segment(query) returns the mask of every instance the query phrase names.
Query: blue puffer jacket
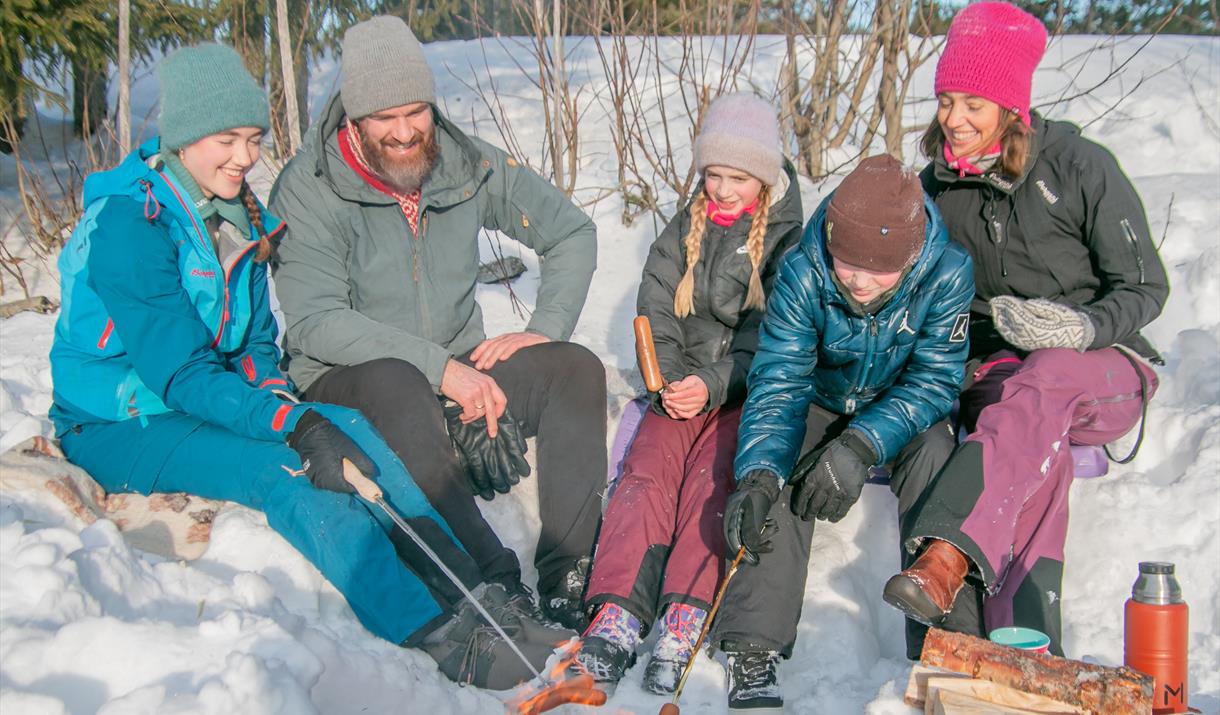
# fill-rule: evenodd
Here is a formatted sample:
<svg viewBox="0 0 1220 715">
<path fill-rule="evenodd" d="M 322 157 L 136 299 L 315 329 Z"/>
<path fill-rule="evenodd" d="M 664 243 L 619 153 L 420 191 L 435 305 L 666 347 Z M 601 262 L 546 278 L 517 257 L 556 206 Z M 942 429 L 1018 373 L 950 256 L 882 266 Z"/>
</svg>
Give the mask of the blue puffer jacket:
<svg viewBox="0 0 1220 715">
<path fill-rule="evenodd" d="M 198 213 L 188 202 L 186 188 L 158 159 L 159 139 L 153 139 L 131 153 L 117 168 L 89 176 L 84 185 L 84 213 L 59 258 L 62 305 L 51 353 L 54 403 L 49 413 L 60 435 L 77 425 L 123 421 L 177 410 L 255 439 L 282 440 L 305 408 L 288 406 L 270 391 L 288 385 L 278 367 L 277 327 L 269 305 L 266 267 L 251 260 L 258 240 L 252 229 L 249 243 L 231 255 L 219 259 Z M 263 225 L 271 235 L 279 231 L 283 224 L 263 211 Z"/>
<path fill-rule="evenodd" d="M 739 479 L 755 469 L 772 471 L 783 483 L 792 472 L 804 436 L 806 414 L 811 403 L 843 415 L 855 415 L 848 426 L 866 435 L 881 463 L 889 462 L 909 440 L 948 414 L 961 382 L 967 350 L 969 306 L 974 290 L 971 259 L 961 247 L 950 242 L 936 206 L 925 197 L 927 224 L 925 242 L 919 258 L 885 306 L 874 315 L 859 315 L 852 310 L 831 278 L 831 260 L 825 246 L 825 212 L 829 197 L 822 203 L 806 227 L 800 245 L 785 256 L 772 289 L 748 381 L 748 394 L 741 420 L 735 470 Z"/>
</svg>

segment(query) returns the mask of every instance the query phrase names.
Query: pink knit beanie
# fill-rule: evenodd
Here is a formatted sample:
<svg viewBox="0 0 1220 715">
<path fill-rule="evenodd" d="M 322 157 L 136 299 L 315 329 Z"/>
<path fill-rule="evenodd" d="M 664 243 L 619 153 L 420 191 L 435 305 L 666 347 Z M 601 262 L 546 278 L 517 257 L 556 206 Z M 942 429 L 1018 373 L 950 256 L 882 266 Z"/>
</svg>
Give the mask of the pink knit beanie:
<svg viewBox="0 0 1220 715">
<path fill-rule="evenodd" d="M 950 92 L 964 92 L 994 101 L 1003 108 L 1018 113 L 1026 125 L 1030 124 L 1031 87 L 1033 74 L 1044 53 L 1047 40 L 1047 31 L 1041 22 L 1026 12 L 1006 2 L 979 2 L 968 6 L 954 17 L 936 70 L 935 93 Z"/>
</svg>

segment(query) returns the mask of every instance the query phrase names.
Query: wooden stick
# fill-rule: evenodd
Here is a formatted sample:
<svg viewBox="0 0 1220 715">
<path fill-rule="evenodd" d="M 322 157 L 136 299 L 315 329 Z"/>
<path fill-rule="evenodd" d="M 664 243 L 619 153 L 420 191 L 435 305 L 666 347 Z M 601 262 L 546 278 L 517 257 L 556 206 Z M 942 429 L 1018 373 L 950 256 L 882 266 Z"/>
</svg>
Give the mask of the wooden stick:
<svg viewBox="0 0 1220 715">
<path fill-rule="evenodd" d="M 958 672 L 1079 707 L 1096 715 L 1147 715 L 1152 709 L 1153 681 L 1151 677 L 1124 667 L 1107 667 L 999 645 L 980 638 L 933 628 L 927 633 L 921 657 L 922 664 Z"/>
<path fill-rule="evenodd" d="M 741 546 L 736 554 L 720 586 L 706 619 L 693 648 L 691 657 L 685 666 L 670 703 L 662 707 L 661 715 L 677 715 L 679 711 L 677 704 L 685 684 L 701 647 L 720 606 L 728 585 L 738 568 L 745 552 L 745 547 Z"/>
</svg>

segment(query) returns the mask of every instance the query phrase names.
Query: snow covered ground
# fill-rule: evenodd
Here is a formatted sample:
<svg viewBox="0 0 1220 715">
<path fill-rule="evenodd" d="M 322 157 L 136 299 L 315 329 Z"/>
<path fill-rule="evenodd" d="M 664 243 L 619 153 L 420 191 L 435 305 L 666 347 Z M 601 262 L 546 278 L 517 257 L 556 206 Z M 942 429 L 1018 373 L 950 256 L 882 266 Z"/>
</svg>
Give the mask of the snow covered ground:
<svg viewBox="0 0 1220 715">
<path fill-rule="evenodd" d="M 445 681 L 425 655 L 380 641 L 362 629 L 340 596 L 254 512 L 234 507 L 218 516 L 207 555 L 186 565 L 132 550 L 107 520 L 85 528 L 56 499 L 42 490 L 4 490 L 0 492 L 0 713 L 222 713 L 497 712 L 503 707 L 497 697 Z M 1140 191 L 1171 278 L 1172 292 L 1164 314 L 1145 331 L 1167 358 L 1140 456 L 1127 466 L 1112 465 L 1109 477 L 1076 483 L 1064 593 L 1065 645 L 1069 654 L 1111 664 L 1122 662 L 1122 609 L 1140 560 L 1173 560 L 1191 612 L 1191 704 L 1208 713 L 1220 713 L 1220 288 L 1220 39 L 1158 38 L 1092 95 L 1052 104 L 1076 87 L 1090 88 L 1140 45 L 1137 37 L 1086 55 L 1097 38 L 1055 39 L 1035 80 L 1035 99 L 1051 117 L 1075 120 L 1116 154 Z M 881 585 L 898 565 L 895 501 L 886 489 L 870 486 L 848 517 L 839 524 L 820 526 L 814 541 L 797 652 L 780 670 L 790 711 L 804 713 L 911 713 L 900 701 L 907 674 L 901 618 L 880 600 Z M 593 348 L 611 369 L 611 424 L 638 386 L 629 326 L 640 267 L 656 228 L 649 219 L 623 228 L 619 198 L 592 199 L 614 180 L 614 158 L 600 100 L 606 88 L 592 43 L 569 40 L 573 73 L 590 108 L 582 127 L 578 197 L 598 223 L 602 250 L 588 303 L 573 339 Z M 33 435 L 47 435 L 51 386 L 48 356 L 55 317 L 26 313 L 0 322 L 0 452 Z M 458 78 L 489 74 L 476 44 L 455 42 L 427 46 L 444 109 L 461 125 L 502 144 L 476 95 Z M 489 64 L 523 151 L 541 157 L 542 135 L 538 92 L 513 65 L 511 43 L 488 46 Z M 496 529 L 530 563 L 537 530 L 535 482 L 484 508 Z M 722 713 L 726 709 L 723 663 L 702 658 L 682 698 L 687 713 Z M 782 48 L 777 39 L 761 39 L 737 86 L 771 94 Z M 606 706 L 605 712 L 655 713 L 664 701 L 641 690 L 643 658 Z M 521 326 L 502 287 L 480 292 L 491 335 Z M 920 69 L 906 121 L 922 125 L 931 113 L 932 64 Z M 17 209 L 11 158 L 0 156 L 0 203 L 4 224 Z M 337 81 L 334 62 L 321 62 L 309 91 L 314 113 Z M 155 80 L 143 69 L 133 95 L 137 118 L 150 112 L 156 97 Z M 59 298 L 53 269 L 28 266 L 37 293 Z M 531 270 L 514 288 L 531 305 L 538 265 L 526 254 Z M 803 186 L 807 216 L 834 182 Z M 272 174 L 266 168 L 255 183 L 264 196 Z M 42 108 L 48 127 L 63 126 L 53 110 Z M 920 165 L 911 136 L 906 158 Z"/>
</svg>

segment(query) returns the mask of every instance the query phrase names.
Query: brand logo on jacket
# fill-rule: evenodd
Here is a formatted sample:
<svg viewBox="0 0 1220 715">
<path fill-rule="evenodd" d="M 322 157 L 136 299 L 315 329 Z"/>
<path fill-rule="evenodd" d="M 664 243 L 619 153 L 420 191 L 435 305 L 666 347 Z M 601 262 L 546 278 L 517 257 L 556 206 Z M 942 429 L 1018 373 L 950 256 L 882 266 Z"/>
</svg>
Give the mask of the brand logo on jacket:
<svg viewBox="0 0 1220 715">
<path fill-rule="evenodd" d="M 1038 179 L 1035 183 L 1044 198 L 1050 205 L 1054 205 L 1059 201 L 1059 197 L 1048 188 L 1044 180 Z"/>
<path fill-rule="evenodd" d="M 747 253 L 748 249 L 747 245 L 742 245 L 736 249 L 736 253 L 738 254 L 742 254 L 743 255 Z"/>
<path fill-rule="evenodd" d="M 968 332 L 969 318 L 969 313 L 962 313 L 957 315 L 949 337 L 949 342 L 954 343 L 961 343 L 966 341 Z"/>
<path fill-rule="evenodd" d="M 216 274 L 214 270 L 210 270 L 204 271 L 196 268 L 191 270 L 190 274 L 192 277 L 209 278 L 214 278 Z"/>
<path fill-rule="evenodd" d="M 916 332 L 910 327 L 908 322 L 909 314 L 909 310 L 905 311 L 900 324 L 896 332 L 901 333 L 905 332 L 912 335 L 916 335 Z"/>
</svg>

